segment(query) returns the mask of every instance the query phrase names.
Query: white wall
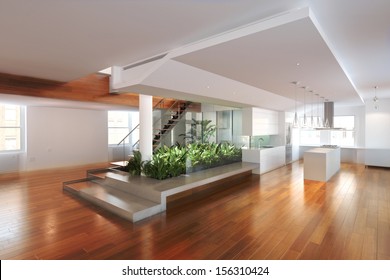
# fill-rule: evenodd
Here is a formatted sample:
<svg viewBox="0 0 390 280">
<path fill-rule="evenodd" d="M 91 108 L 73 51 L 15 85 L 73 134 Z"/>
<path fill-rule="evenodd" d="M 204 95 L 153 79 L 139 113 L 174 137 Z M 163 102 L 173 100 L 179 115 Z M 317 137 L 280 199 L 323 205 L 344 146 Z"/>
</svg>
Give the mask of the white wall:
<svg viewBox="0 0 390 280">
<path fill-rule="evenodd" d="M 390 99 L 379 99 L 379 107 L 376 111 L 374 108 L 373 102 L 370 100 L 366 102 L 366 128 L 365 139 L 366 143 L 365 158 L 365 165 L 377 166 L 390 167 L 390 133 L 389 129 L 390 125 Z"/>
<path fill-rule="evenodd" d="M 366 105 L 366 124 L 365 143 L 367 148 L 386 149 L 390 149 L 390 99 L 379 99 L 379 109 L 375 110 L 371 101 L 368 101 Z"/>
<path fill-rule="evenodd" d="M 107 162 L 108 158 L 108 144 L 107 111 L 79 109 L 41 107 L 27 107 L 27 121 L 26 128 L 27 138 L 24 170 L 32 170 L 67 166 L 101 162 Z"/>
</svg>

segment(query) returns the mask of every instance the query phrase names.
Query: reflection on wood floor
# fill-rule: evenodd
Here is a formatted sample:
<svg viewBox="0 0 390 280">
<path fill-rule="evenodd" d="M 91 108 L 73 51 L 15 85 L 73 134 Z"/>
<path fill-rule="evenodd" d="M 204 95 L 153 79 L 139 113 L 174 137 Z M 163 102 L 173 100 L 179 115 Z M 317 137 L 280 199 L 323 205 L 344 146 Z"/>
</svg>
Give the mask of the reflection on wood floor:
<svg viewBox="0 0 390 280">
<path fill-rule="evenodd" d="M 253 175 L 219 192 L 177 204 L 164 213 L 134 224 L 78 199 L 62 191 L 62 182 L 84 177 L 85 170 L 102 166 L 93 166 L 5 175 L 0 175 L 0 259 L 286 259 L 390 259 L 390 169 L 366 168 L 362 165 L 342 164 L 340 171 L 327 183 L 303 180 L 302 162 L 296 162 L 260 176 Z"/>
</svg>

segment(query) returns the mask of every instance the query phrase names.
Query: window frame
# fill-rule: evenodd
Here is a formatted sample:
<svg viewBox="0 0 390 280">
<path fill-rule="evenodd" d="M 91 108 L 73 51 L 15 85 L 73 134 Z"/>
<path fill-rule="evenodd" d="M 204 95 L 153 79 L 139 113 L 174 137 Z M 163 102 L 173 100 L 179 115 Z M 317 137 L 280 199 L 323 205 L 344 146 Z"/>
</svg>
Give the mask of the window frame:
<svg viewBox="0 0 390 280">
<path fill-rule="evenodd" d="M 353 117 L 353 129 L 346 129 L 346 128 L 339 130 L 326 129 L 324 130 L 318 130 L 311 128 L 301 128 L 299 137 L 300 145 L 305 146 L 320 146 L 321 144 L 321 140 L 324 135 L 321 135 L 321 133 L 325 133 L 325 131 L 327 131 L 328 135 L 325 134 L 325 139 L 328 139 L 329 143 L 333 145 L 337 145 L 341 147 L 350 148 L 356 147 L 357 140 L 356 129 L 356 115 L 335 115 L 334 118 L 341 117 Z M 347 132 L 352 132 L 353 134 L 353 144 L 351 145 L 341 145 L 341 143 L 338 143 L 332 142 L 333 136 L 333 134 L 337 133 L 341 133 L 340 132 L 344 133 Z M 320 134 L 318 138 L 318 142 L 314 143 L 309 141 L 302 141 L 307 138 L 303 138 L 302 136 L 305 132 L 305 131 L 309 133 L 316 134 Z M 344 128 L 342 127 L 336 127 L 339 128 Z"/>
<path fill-rule="evenodd" d="M 114 143 L 110 143 L 110 130 L 113 129 L 126 129 L 127 131 L 127 133 L 120 139 L 124 139 L 122 138 L 134 128 L 132 127 L 136 125 L 133 124 L 133 118 L 132 114 L 135 112 L 130 110 L 129 111 L 125 110 L 108 110 L 107 113 L 107 129 L 108 139 L 107 139 L 109 148 L 110 147 L 114 147 L 118 145 L 118 143 Z M 127 113 L 128 122 L 128 126 L 109 126 L 109 116 L 110 112 L 122 112 Z M 124 141 L 124 145 L 128 145 L 132 144 L 132 140 L 134 140 L 129 138 L 128 139 Z M 123 144 L 122 142 L 121 145 Z"/>
<path fill-rule="evenodd" d="M 340 145 L 340 143 L 336 143 L 341 147 L 345 147 L 347 148 L 356 147 L 357 138 L 356 137 L 356 116 L 354 115 L 338 115 L 334 116 L 334 118 L 341 117 L 353 117 L 353 129 L 349 129 L 340 127 L 344 129 L 337 131 L 339 130 L 331 131 L 331 142 L 332 140 L 332 132 L 339 132 L 337 133 L 344 132 L 342 133 L 348 132 L 352 132 L 353 136 L 353 144 L 351 145 Z M 335 124 L 335 128 L 337 125 Z M 336 123 L 335 121 L 334 119 L 334 124 L 335 122 Z"/>
<path fill-rule="evenodd" d="M 19 134 L 19 138 L 21 139 L 16 138 L 16 141 L 20 140 L 19 141 L 20 145 L 19 149 L 14 149 L 8 150 L 4 149 L 0 149 L 0 154 L 18 153 L 22 153 L 25 152 L 26 138 L 26 118 L 25 120 L 26 112 L 26 107 L 21 105 L 15 104 L 4 103 L 0 103 L 0 106 L 4 107 L 4 121 L 10 121 L 12 120 L 7 120 L 6 115 L 6 106 L 15 106 L 19 108 L 19 126 L 15 126 L 15 125 L 12 126 L 0 125 L 0 129 L 19 129 L 20 133 Z"/>
</svg>

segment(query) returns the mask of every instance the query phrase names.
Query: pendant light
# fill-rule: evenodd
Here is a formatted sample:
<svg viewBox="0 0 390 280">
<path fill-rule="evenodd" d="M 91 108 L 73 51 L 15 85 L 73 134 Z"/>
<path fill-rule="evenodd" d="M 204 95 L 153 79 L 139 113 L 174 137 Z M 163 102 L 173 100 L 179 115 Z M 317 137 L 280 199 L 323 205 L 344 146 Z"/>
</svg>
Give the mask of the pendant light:
<svg viewBox="0 0 390 280">
<path fill-rule="evenodd" d="M 324 97 L 321 97 L 322 101 L 322 109 L 321 111 L 323 118 L 322 122 L 321 127 L 326 127 L 325 124 L 325 101 Z"/>
<path fill-rule="evenodd" d="M 314 128 L 316 125 L 314 121 L 313 110 L 314 99 L 313 101 L 314 93 L 314 91 L 312 90 L 310 91 L 311 95 L 311 113 L 310 122 L 310 126 Z"/>
<path fill-rule="evenodd" d="M 374 87 L 375 91 L 375 95 L 373 99 L 374 105 L 374 109 L 377 110 L 379 109 L 379 105 L 378 102 L 379 100 L 377 96 L 377 90 L 378 86 L 376 86 Z"/>
<path fill-rule="evenodd" d="M 319 94 L 315 94 L 317 98 L 316 97 L 317 101 L 317 112 L 316 123 L 316 127 L 320 128 L 321 127 L 322 127 L 320 114 L 319 110 L 319 106 L 320 100 Z"/>
<path fill-rule="evenodd" d="M 294 85 L 295 104 L 295 110 L 293 122 L 293 128 L 298 128 L 299 126 L 299 120 L 297 110 L 297 85 L 300 83 L 297 81 L 292 82 Z"/>
<path fill-rule="evenodd" d="M 300 88 L 304 89 L 303 90 L 304 107 L 304 109 L 303 122 L 302 127 L 307 127 L 307 122 L 306 107 L 306 88 L 308 88 L 304 86 Z"/>
</svg>

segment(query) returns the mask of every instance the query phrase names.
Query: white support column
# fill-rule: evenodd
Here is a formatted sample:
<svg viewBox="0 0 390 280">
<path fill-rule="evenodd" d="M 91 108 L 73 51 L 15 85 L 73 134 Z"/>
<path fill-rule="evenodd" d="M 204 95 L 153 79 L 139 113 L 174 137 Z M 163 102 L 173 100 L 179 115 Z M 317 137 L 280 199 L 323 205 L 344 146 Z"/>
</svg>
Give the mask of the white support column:
<svg viewBox="0 0 390 280">
<path fill-rule="evenodd" d="M 109 92 L 112 93 L 117 93 L 118 91 L 115 87 L 115 85 L 120 84 L 122 81 L 122 74 L 123 68 L 118 66 L 112 66 L 111 69 L 111 73 L 109 83 Z"/>
<path fill-rule="evenodd" d="M 139 94 L 139 102 L 140 134 L 140 141 L 139 145 L 142 156 L 142 160 L 150 160 L 153 152 L 153 97 L 151 96 L 143 95 Z"/>
</svg>

